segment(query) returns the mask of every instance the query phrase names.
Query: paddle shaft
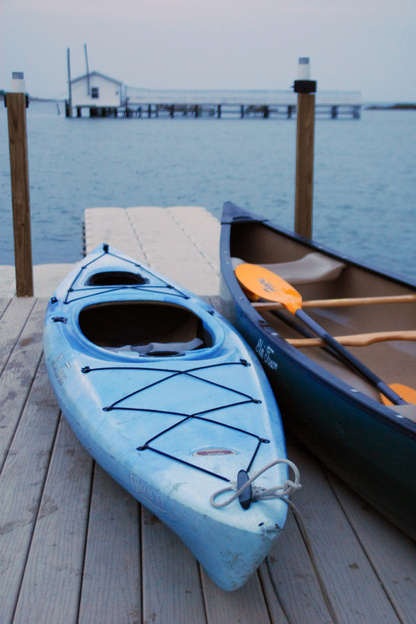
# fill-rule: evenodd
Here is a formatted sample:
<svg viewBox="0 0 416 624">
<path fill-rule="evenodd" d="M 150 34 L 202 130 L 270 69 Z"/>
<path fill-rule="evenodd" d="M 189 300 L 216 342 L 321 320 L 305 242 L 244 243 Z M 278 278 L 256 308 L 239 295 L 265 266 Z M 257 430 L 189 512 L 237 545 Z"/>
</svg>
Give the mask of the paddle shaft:
<svg viewBox="0 0 416 624">
<path fill-rule="evenodd" d="M 416 341 L 416 330 L 404 330 L 402 331 L 394 331 L 378 332 L 337 336 L 335 338 L 337 342 L 345 346 L 367 346 L 376 343 L 386 341 L 394 341 L 398 340 L 409 341 Z M 286 339 L 291 345 L 298 347 L 320 347 L 324 344 L 322 340 L 314 336 L 313 338 Z"/>
<path fill-rule="evenodd" d="M 308 315 L 300 308 L 296 310 L 295 315 L 306 325 L 320 338 L 345 360 L 349 363 L 359 372 L 372 383 L 391 401 L 397 405 L 403 405 L 408 404 L 370 369 L 353 355 L 339 343 Z"/>
<path fill-rule="evenodd" d="M 303 308 L 312 307 L 318 307 L 322 308 L 331 307 L 343 307 L 369 305 L 379 304 L 400 303 L 416 303 L 416 295 L 409 294 L 407 295 L 396 295 L 376 297 L 339 298 L 337 299 L 310 300 L 303 301 L 302 306 Z M 254 302 L 253 307 L 260 310 L 271 310 L 283 307 L 282 303 L 276 302 Z"/>
</svg>

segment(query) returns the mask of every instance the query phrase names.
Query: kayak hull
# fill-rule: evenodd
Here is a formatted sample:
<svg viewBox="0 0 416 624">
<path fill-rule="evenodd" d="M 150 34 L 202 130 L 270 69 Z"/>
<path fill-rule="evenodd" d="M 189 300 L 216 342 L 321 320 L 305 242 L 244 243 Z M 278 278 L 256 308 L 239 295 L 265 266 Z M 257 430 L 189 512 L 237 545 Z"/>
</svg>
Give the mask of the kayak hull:
<svg viewBox="0 0 416 624">
<path fill-rule="evenodd" d="M 84 259 L 60 285 L 49 303 L 44 325 L 44 350 L 51 383 L 63 413 L 82 444 L 101 466 L 133 496 L 167 524 L 186 544 L 217 585 L 226 590 L 238 589 L 253 574 L 281 532 L 286 521 L 287 505 L 283 500 L 259 501 L 244 510 L 238 500 L 219 510 L 210 503 L 211 496 L 225 487 L 233 487 L 240 469 L 251 475 L 270 462 L 286 458 L 284 435 L 280 416 L 272 390 L 254 354 L 237 333 L 210 305 L 116 250 L 104 244 Z M 267 488 L 286 481 L 288 474 L 287 464 L 279 463 L 259 478 L 259 486 Z M 228 495 L 220 494 L 217 501 L 223 501 Z"/>
</svg>

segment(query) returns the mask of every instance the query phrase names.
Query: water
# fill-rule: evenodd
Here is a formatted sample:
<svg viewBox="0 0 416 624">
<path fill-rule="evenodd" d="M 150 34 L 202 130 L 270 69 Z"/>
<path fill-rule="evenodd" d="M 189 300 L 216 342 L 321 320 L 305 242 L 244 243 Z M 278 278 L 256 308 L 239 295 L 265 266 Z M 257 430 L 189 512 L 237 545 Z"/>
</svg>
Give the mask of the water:
<svg viewBox="0 0 416 624">
<path fill-rule="evenodd" d="M 230 200 L 248 209 L 273 219 L 288 228 L 293 229 L 296 120 L 182 119 L 69 119 L 57 114 L 57 105 L 32 102 L 27 112 L 31 200 L 33 260 L 35 264 L 73 262 L 81 258 L 83 213 L 86 207 L 201 205 L 220 218 L 223 202 Z M 416 238 L 416 113 L 412 111 L 363 111 L 362 120 L 316 120 L 315 136 L 314 239 L 351 256 L 415 279 L 414 243 Z M 0 193 L 0 265 L 14 263 L 6 109 L 0 108 Z"/>
</svg>

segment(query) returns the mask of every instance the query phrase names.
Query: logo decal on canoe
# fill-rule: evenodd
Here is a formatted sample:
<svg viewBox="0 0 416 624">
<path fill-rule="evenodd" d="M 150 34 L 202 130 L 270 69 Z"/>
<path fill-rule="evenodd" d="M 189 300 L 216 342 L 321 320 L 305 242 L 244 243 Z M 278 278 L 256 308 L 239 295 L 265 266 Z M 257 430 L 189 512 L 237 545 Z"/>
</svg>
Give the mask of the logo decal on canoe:
<svg viewBox="0 0 416 624">
<path fill-rule="evenodd" d="M 210 447 L 209 448 L 205 448 L 197 450 L 192 453 L 193 456 L 217 456 L 232 455 L 236 455 L 239 453 L 236 451 L 228 448 Z"/>
<path fill-rule="evenodd" d="M 260 338 L 255 348 L 255 351 L 259 358 L 262 358 L 263 362 L 273 370 L 277 370 L 279 364 L 273 359 L 274 354 L 274 350 L 271 346 L 264 344 L 263 340 Z"/>
<path fill-rule="evenodd" d="M 137 477 L 132 474 L 130 474 L 131 483 L 134 490 L 140 498 L 144 499 L 149 503 L 155 507 L 161 512 L 166 513 L 166 510 L 161 496 L 152 489 L 147 485 L 139 480 Z"/>
</svg>

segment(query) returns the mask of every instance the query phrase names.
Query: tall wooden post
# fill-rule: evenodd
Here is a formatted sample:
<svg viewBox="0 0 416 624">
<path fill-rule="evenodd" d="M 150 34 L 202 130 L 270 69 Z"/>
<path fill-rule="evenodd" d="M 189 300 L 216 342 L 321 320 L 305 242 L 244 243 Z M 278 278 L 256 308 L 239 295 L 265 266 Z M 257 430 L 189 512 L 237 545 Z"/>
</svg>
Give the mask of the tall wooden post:
<svg viewBox="0 0 416 624">
<path fill-rule="evenodd" d="M 297 117 L 296 162 L 295 218 L 295 232 L 307 238 L 312 238 L 313 192 L 314 139 L 315 113 L 315 95 L 317 83 L 309 79 L 309 58 L 299 58 L 301 79 L 295 81 L 294 90 L 298 94 Z"/>
<path fill-rule="evenodd" d="M 8 122 L 11 180 L 14 238 L 15 269 L 16 283 L 16 293 L 18 297 L 34 296 L 31 236 L 30 203 L 28 157 L 27 142 L 26 110 L 29 100 L 24 92 L 11 92 L 6 94 L 6 103 L 8 114 Z M 24 85 L 23 74 L 16 71 L 13 75 L 14 90 L 16 91 Z"/>
</svg>

